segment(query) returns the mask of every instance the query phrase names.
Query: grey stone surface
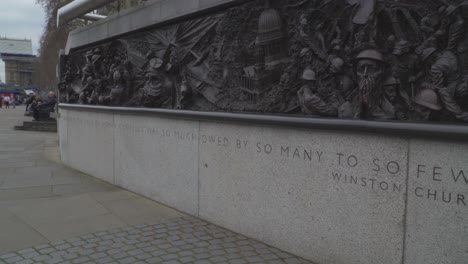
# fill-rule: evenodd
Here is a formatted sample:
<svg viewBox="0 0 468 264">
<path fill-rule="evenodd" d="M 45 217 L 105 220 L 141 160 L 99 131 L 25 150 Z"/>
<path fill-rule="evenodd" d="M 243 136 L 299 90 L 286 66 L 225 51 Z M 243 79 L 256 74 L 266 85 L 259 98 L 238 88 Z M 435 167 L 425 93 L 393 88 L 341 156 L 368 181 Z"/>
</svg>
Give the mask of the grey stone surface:
<svg viewBox="0 0 468 264">
<path fill-rule="evenodd" d="M 173 120 L 164 117 L 100 114 L 101 120 L 114 120 L 115 160 L 115 183 L 123 187 L 219 225 L 319 263 L 416 263 L 463 263 L 467 257 L 466 244 L 468 240 L 466 218 L 468 167 L 467 143 L 419 140 L 378 135 L 287 128 L 281 127 L 232 124 L 216 122 Z M 275 251 L 264 251 L 245 241 L 225 240 L 225 254 L 220 254 L 216 234 L 200 235 L 177 241 L 178 231 L 165 228 L 143 230 L 150 237 L 156 235 L 162 239 L 155 242 L 148 238 L 137 238 L 141 235 L 130 229 L 115 233 L 118 238 L 129 237 L 124 248 L 129 251 L 140 249 L 154 257 L 145 260 L 151 262 L 170 261 L 176 247 L 184 250 L 182 262 L 211 261 L 224 263 L 218 256 L 226 257 L 229 263 L 246 263 L 257 260 L 257 253 L 268 263 L 297 263 L 296 259 L 270 260 Z M 96 198 L 112 214 L 130 224 L 136 224 L 176 217 L 177 213 L 163 206 L 146 204 L 143 199 L 124 193 L 109 192 Z M 147 248 L 157 246 L 157 256 L 140 248 L 141 243 Z M 87 148 L 74 148 L 74 155 L 86 155 Z M 73 142 L 75 132 L 68 130 L 67 139 Z M 65 110 L 68 116 L 74 116 L 75 110 Z M 438 191 L 436 196 L 428 194 L 428 190 Z M 452 193 L 450 202 L 444 202 L 448 194 Z M 7 177 L 11 171 L 6 170 L 3 177 Z M 94 141 L 98 147 L 99 142 L 95 136 Z M 127 197 L 125 201 L 117 202 L 123 197 Z M 130 257 L 137 258 L 127 254 L 122 259 Z"/>
<path fill-rule="evenodd" d="M 115 116 L 115 184 L 123 187 L 192 215 L 196 215 L 198 210 L 198 180 L 196 172 L 198 165 L 198 141 L 196 137 L 198 126 L 197 122 L 181 120 L 173 120 L 161 118 L 153 118 L 130 116 Z"/>
<path fill-rule="evenodd" d="M 0 255 L 0 263 L 15 263 L 19 261 L 26 263 L 39 263 L 39 261 L 46 261 L 46 263 L 63 263 L 67 261 L 71 263 L 107 263 L 111 262 L 122 263 L 202 263 L 217 264 L 229 259 L 230 263 L 268 263 L 272 261 L 276 263 L 299 263 L 308 264 L 309 262 L 276 249 L 194 218 L 175 218 L 171 220 L 149 225 L 148 224 L 131 226 L 109 230 L 107 238 L 102 238 L 102 242 L 107 242 L 112 247 L 101 247 L 94 243 L 88 242 L 90 237 L 101 237 L 103 232 L 99 232 L 61 241 L 57 241 L 15 252 Z M 205 244 L 196 243 L 200 238 L 217 234 L 218 239 L 209 241 L 209 245 L 217 245 L 220 250 L 212 250 Z M 178 241 L 185 241 L 184 245 L 191 245 L 191 249 L 184 249 L 182 245 L 174 245 L 169 238 L 172 231 L 178 231 Z M 242 245 L 233 246 L 224 241 L 228 240 L 234 243 L 243 241 Z M 238 254 L 228 254 L 227 250 L 237 249 Z M 133 244 L 134 240 L 140 241 L 149 238 L 148 242 Z M 267 256 L 262 255 L 264 250 L 270 250 L 271 254 Z M 153 231 L 153 235 L 144 235 L 148 231 Z M 247 246 L 251 246 L 247 252 L 242 250 Z M 262 245 L 261 249 L 256 249 L 257 245 Z M 125 232 L 124 236 L 117 235 Z M 131 231 L 135 235 L 129 235 Z M 242 254 L 248 252 L 249 254 Z"/>
<path fill-rule="evenodd" d="M 368 135 L 350 134 L 345 135 L 328 131 L 317 131 L 209 123 L 202 123 L 200 133 L 200 216 L 219 225 L 256 238 L 319 263 L 401 263 L 402 253 L 405 178 L 407 153 L 405 141 L 401 139 Z M 390 175 L 382 165 L 393 161 L 399 164 L 398 172 Z M 341 174 L 339 182 L 332 174 Z M 381 167 L 374 166 L 373 161 Z M 394 190 L 394 183 L 398 190 Z"/>
<path fill-rule="evenodd" d="M 18 218 L 14 217 L 15 218 L 4 219 L 0 219 L 0 254 L 15 250 L 32 246 L 39 244 L 46 243 L 48 240 L 42 235 L 33 228 L 27 224 L 20 221 Z"/>
<path fill-rule="evenodd" d="M 108 182 L 113 182 L 114 168 L 114 159 L 113 155 L 114 149 L 114 129 L 113 117 L 105 114 L 80 112 L 66 112 L 67 120 L 67 127 L 68 149 L 62 153 L 63 159 L 70 166 L 88 174 Z M 63 118 L 58 121 L 62 122 Z"/>
<path fill-rule="evenodd" d="M 24 106 L 13 109 L 0 109 L 2 122 L 0 124 L 0 254 L 30 247 L 23 252 L 31 259 L 38 257 L 38 262 L 50 257 L 52 263 L 61 258 L 66 260 L 76 258 L 73 254 L 94 244 L 97 249 L 102 251 L 110 244 L 100 244 L 107 241 L 102 230 L 136 224 L 151 223 L 183 216 L 181 213 L 132 193 L 121 189 L 67 167 L 61 163 L 57 134 L 12 130 L 15 125 L 31 118 L 24 116 Z M 71 246 L 61 241 L 50 243 L 58 251 L 49 253 L 51 256 L 40 256 L 38 252 L 30 251 L 31 247 L 54 240 L 66 240 L 71 237 L 92 233 L 103 235 L 101 242 L 92 237 L 85 244 L 78 240 L 70 241 Z M 67 118 L 62 118 L 59 124 L 60 131 L 66 134 Z M 69 147 L 67 138 L 62 135 L 63 151 Z M 68 255 L 60 255 L 62 250 L 67 250 Z M 48 247 L 37 247 L 38 251 Z M 62 113 L 62 117 L 67 117 L 66 113 Z"/>
<path fill-rule="evenodd" d="M 437 142 L 426 140 L 410 140 L 410 158 L 408 190 L 407 228 L 406 243 L 407 247 L 405 263 L 445 264 L 463 264 L 468 262 L 468 143 L 463 143 L 447 141 Z"/>
</svg>

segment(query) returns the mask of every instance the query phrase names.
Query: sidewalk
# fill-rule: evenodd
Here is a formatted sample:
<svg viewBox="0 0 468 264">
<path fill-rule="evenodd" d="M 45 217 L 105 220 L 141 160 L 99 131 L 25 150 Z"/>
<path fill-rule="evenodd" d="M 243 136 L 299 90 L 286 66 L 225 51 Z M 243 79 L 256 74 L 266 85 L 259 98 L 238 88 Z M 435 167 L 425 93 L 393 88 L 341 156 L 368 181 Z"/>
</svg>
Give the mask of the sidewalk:
<svg viewBox="0 0 468 264">
<path fill-rule="evenodd" d="M 60 163 L 57 133 L 14 131 L 12 127 L 32 118 L 23 116 L 24 106 L 14 109 L 0 109 L 0 263 L 309 263 L 278 250 L 199 220 L 137 195 L 108 184 L 66 167 Z"/>
</svg>

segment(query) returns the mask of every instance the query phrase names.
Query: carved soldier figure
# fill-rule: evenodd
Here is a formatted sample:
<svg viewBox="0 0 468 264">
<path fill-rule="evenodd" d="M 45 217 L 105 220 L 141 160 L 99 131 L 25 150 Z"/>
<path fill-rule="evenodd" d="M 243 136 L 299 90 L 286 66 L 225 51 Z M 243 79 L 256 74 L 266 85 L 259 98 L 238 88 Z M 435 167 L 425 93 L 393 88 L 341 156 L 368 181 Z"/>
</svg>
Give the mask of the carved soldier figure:
<svg viewBox="0 0 468 264">
<path fill-rule="evenodd" d="M 438 23 L 435 23 L 435 19 L 436 20 L 432 14 L 428 14 L 428 15 L 421 19 L 420 26 L 421 30 L 423 33 L 424 34 L 424 38 L 426 39 L 433 35 L 435 31 L 435 25 Z"/>
<path fill-rule="evenodd" d="M 435 91 L 430 89 L 424 89 L 417 94 L 414 99 L 414 112 L 412 116 L 412 120 L 419 121 L 449 121 L 453 119 L 453 116 L 443 110 L 439 97 Z"/>
<path fill-rule="evenodd" d="M 99 102 L 103 104 L 108 104 L 112 105 L 117 106 L 121 105 L 124 97 L 125 96 L 124 92 L 125 92 L 124 80 L 122 79 L 122 75 L 119 70 L 118 68 L 115 68 L 112 74 L 112 79 L 113 85 L 109 95 L 105 96 L 100 96 L 99 98 Z"/>
<path fill-rule="evenodd" d="M 410 106 L 406 99 L 402 97 L 401 93 L 400 84 L 399 80 L 392 76 L 384 81 L 383 85 L 384 95 L 387 100 L 392 104 L 395 110 L 395 115 L 398 120 L 408 120 L 409 116 L 408 117 L 409 106 Z"/>
<path fill-rule="evenodd" d="M 192 96 L 192 90 L 190 86 L 188 84 L 186 79 L 184 78 L 181 83 L 179 90 L 179 94 L 178 101 L 176 107 L 178 109 L 186 109 L 187 106 L 190 102 L 190 100 Z"/>
<path fill-rule="evenodd" d="M 385 44 L 384 51 L 386 58 L 390 58 L 391 59 L 386 59 L 390 62 L 392 58 L 392 54 L 393 54 L 396 43 L 396 39 L 395 35 L 391 35 L 387 37 Z"/>
<path fill-rule="evenodd" d="M 353 81 L 346 73 L 344 67 L 344 63 L 343 59 L 337 57 L 331 60 L 329 68 L 329 76 L 330 82 L 328 82 L 323 86 L 327 87 L 331 87 L 332 91 L 336 93 L 336 99 L 340 105 L 347 101 L 351 100 L 353 93 L 354 89 L 353 85 L 354 85 Z"/>
<path fill-rule="evenodd" d="M 463 18 L 459 12 L 458 7 L 451 5 L 447 7 L 445 12 L 446 18 L 448 22 L 448 27 L 447 31 L 448 35 L 448 40 L 447 49 L 456 52 L 460 43 L 464 36 L 465 32 L 465 22 Z"/>
<path fill-rule="evenodd" d="M 71 82 L 73 81 L 73 77 L 70 64 L 67 62 L 65 65 L 65 71 L 62 75 L 62 78 L 58 85 L 59 90 L 60 94 L 60 101 L 70 103 L 73 91 L 71 87 Z"/>
<path fill-rule="evenodd" d="M 88 51 L 85 55 L 86 63 L 82 70 L 82 75 L 81 80 L 83 85 L 85 85 L 86 80 L 90 77 L 94 78 L 95 74 L 95 68 L 93 63 L 92 62 L 92 58 L 93 54 L 92 51 Z"/>
<path fill-rule="evenodd" d="M 171 80 L 164 74 L 162 70 L 163 62 L 161 59 L 155 57 L 151 58 L 148 66 L 145 72 L 146 81 L 142 89 L 142 98 L 144 106 L 153 107 L 161 107 L 171 105 L 173 84 Z"/>
<path fill-rule="evenodd" d="M 304 84 L 303 85 L 298 92 L 298 97 L 301 108 L 303 113 L 307 114 L 324 116 L 333 117 L 337 116 L 338 105 L 331 105 L 325 98 L 321 97 L 318 86 L 315 72 L 311 68 L 306 68 L 303 73 L 302 78 Z"/>
<path fill-rule="evenodd" d="M 418 59 L 417 55 L 411 52 L 411 44 L 405 40 L 400 40 L 396 45 L 393 52 L 394 57 L 393 68 L 393 76 L 399 80 L 401 87 L 406 93 L 412 97 L 415 95 L 415 83 L 418 77 L 418 71 L 419 73 L 418 64 Z"/>
<path fill-rule="evenodd" d="M 133 85 L 134 74 L 133 73 L 132 65 L 128 59 L 126 59 L 123 63 L 123 79 L 125 82 L 125 87 L 128 98 L 131 98 L 133 95 L 134 94 Z"/>
<path fill-rule="evenodd" d="M 83 87 L 80 92 L 79 97 L 79 103 L 82 104 L 87 104 L 89 103 L 89 99 L 94 90 L 95 87 L 94 86 L 93 78 L 88 76 Z"/>
<path fill-rule="evenodd" d="M 422 55 L 423 62 L 425 62 L 428 69 L 429 83 L 424 83 L 423 87 L 431 89 L 437 92 L 445 109 L 454 114 L 458 118 L 468 122 L 468 113 L 463 111 L 455 100 L 455 96 L 459 87 L 463 84 L 463 80 L 457 56 L 451 51 L 447 50 L 439 52 L 434 48 L 427 48 Z"/>
<path fill-rule="evenodd" d="M 355 59 L 355 69 L 358 80 L 358 92 L 352 101 L 344 104 L 340 107 L 340 116 L 347 118 L 382 119 L 395 119 L 395 110 L 391 103 L 385 98 L 382 83 L 384 79 L 385 68 L 386 64 L 382 54 L 378 51 L 374 49 L 365 49 L 358 54 Z"/>
<path fill-rule="evenodd" d="M 92 90 L 91 94 L 88 98 L 88 104 L 99 104 L 99 97 L 102 92 L 103 92 L 104 88 L 103 82 L 99 79 L 95 79 L 97 80 L 93 80 L 93 85 L 94 89 Z"/>
</svg>

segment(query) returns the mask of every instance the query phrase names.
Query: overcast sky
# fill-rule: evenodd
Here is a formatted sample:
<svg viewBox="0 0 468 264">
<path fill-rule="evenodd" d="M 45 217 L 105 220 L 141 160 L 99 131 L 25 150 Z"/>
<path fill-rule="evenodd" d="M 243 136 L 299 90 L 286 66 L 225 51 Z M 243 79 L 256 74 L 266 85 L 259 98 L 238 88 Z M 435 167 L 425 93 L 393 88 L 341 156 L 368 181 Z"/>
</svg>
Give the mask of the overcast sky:
<svg viewBox="0 0 468 264">
<path fill-rule="evenodd" d="M 3 37 L 32 39 L 33 49 L 33 53 L 36 54 L 39 47 L 39 40 L 42 34 L 45 23 L 45 15 L 41 6 L 36 4 L 34 0 L 1 0 L 0 9 L 0 35 Z M 1 80 L 5 82 L 4 73 L 4 64 L 0 61 L 0 70 Z"/>
</svg>

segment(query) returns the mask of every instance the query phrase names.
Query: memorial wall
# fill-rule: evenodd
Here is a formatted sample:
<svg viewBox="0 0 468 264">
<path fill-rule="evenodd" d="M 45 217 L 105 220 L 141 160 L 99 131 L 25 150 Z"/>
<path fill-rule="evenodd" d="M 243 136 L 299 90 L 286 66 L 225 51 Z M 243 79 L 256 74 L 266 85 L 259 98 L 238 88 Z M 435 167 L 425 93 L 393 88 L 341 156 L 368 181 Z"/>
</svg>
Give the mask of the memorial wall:
<svg viewBox="0 0 468 264">
<path fill-rule="evenodd" d="M 436 122 L 468 122 L 468 36 L 465 32 L 468 21 L 468 1 L 452 1 L 447 5 L 438 0 L 417 1 L 373 0 L 369 1 L 349 0 L 326 0 L 320 1 L 298 0 L 255 0 L 197 15 L 108 39 L 97 43 L 73 49 L 63 60 L 60 87 L 62 102 L 95 105 L 182 109 L 205 111 L 287 114 L 349 119 L 417 121 Z"/>
<path fill-rule="evenodd" d="M 319 264 L 467 264 L 468 259 L 468 130 L 466 126 L 468 106 L 466 51 L 468 47 L 468 31 L 465 35 L 468 6 L 464 1 L 361 1 L 357 0 L 219 1 L 170 1 L 155 2 L 71 33 L 66 53 L 62 58 L 59 87 L 61 100 L 59 124 L 61 159 L 69 166 L 177 209 L 305 258 Z M 128 32 L 119 31 L 115 26 L 130 23 Z"/>
</svg>

